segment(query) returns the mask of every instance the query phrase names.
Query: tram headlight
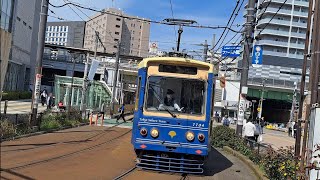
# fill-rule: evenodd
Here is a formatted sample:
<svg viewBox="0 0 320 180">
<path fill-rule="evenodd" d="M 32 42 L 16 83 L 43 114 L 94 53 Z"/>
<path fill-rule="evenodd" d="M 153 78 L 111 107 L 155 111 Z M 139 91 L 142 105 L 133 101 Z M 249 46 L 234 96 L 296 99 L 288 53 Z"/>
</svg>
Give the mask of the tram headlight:
<svg viewBox="0 0 320 180">
<path fill-rule="evenodd" d="M 189 141 L 193 141 L 194 139 L 194 133 L 190 131 L 189 130 L 186 134 L 186 139 Z"/>
<path fill-rule="evenodd" d="M 153 138 L 157 138 L 159 136 L 159 132 L 157 128 L 152 128 L 150 132 L 150 133 Z"/>
<path fill-rule="evenodd" d="M 140 133 L 142 136 L 146 136 L 148 132 L 146 128 L 141 128 Z"/>
<path fill-rule="evenodd" d="M 205 140 L 205 135 L 201 133 L 199 133 L 198 135 L 198 139 L 201 143 L 202 142 Z"/>
</svg>

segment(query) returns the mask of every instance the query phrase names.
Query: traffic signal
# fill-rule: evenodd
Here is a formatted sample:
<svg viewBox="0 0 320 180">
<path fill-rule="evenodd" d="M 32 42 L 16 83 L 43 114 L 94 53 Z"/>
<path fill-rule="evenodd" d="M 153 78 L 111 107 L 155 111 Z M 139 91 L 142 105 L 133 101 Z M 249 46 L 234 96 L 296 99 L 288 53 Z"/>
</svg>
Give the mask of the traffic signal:
<svg viewBox="0 0 320 180">
<path fill-rule="evenodd" d="M 221 76 L 220 79 L 220 86 L 221 88 L 225 88 L 226 83 L 226 79 L 225 76 Z"/>
</svg>

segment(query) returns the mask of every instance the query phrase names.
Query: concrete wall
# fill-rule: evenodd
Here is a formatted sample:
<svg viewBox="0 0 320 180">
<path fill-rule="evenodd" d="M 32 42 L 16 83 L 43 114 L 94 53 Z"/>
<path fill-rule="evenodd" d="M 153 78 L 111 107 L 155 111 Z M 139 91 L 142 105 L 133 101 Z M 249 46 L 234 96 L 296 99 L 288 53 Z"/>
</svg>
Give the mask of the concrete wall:
<svg viewBox="0 0 320 180">
<path fill-rule="evenodd" d="M 28 90 L 28 87 L 33 78 L 33 75 L 31 75 L 35 68 L 35 64 L 38 34 L 39 27 L 41 0 L 30 0 L 26 1 L 22 0 L 16 0 L 15 6 L 13 14 L 12 25 L 12 49 L 9 58 L 10 59 L 6 74 L 5 86 L 5 90 L 11 91 L 20 90 L 18 91 Z"/>
<path fill-rule="evenodd" d="M 4 84 L 5 74 L 6 74 L 9 57 L 10 50 L 11 48 L 11 44 L 12 38 L 11 33 L 8 32 L 1 29 L 0 28 L 1 44 L 1 52 L 0 56 L 1 62 L 1 75 L 0 84 L 1 82 L 0 88 L 0 90 L 1 92 Z"/>
</svg>

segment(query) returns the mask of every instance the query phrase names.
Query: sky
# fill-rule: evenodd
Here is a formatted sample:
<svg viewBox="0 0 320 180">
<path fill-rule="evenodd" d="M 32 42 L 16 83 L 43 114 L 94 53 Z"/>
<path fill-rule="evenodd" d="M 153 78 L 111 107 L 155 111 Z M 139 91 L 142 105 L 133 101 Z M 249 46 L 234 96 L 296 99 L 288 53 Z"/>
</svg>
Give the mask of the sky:
<svg viewBox="0 0 320 180">
<path fill-rule="evenodd" d="M 224 26 L 226 25 L 231 14 L 236 5 L 237 0 L 171 0 L 172 3 L 173 17 L 181 19 L 189 19 L 197 21 L 198 25 L 217 26 Z M 88 7 L 99 10 L 111 7 L 119 8 L 129 15 L 147 18 L 153 20 L 161 21 L 166 18 L 172 18 L 171 5 L 170 0 L 114 0 L 114 2 L 111 0 L 74 0 L 72 1 Z M 195 45 L 202 43 L 207 40 L 208 44 L 212 44 L 214 33 L 217 41 L 223 30 L 224 29 L 204 29 L 184 27 L 181 42 L 181 49 L 187 49 L 187 51 L 194 51 L 201 52 L 203 47 Z M 159 50 L 170 50 L 174 47 L 176 47 L 176 36 L 178 27 L 155 24 L 151 24 L 150 35 L 150 42 L 158 42 Z M 60 8 L 55 8 L 51 6 L 49 9 L 55 13 L 49 12 L 49 14 L 63 18 L 66 20 L 83 20 L 77 15 L 67 6 Z M 243 5 L 235 21 L 234 25 L 238 24 L 242 26 L 244 21 L 243 14 L 244 10 Z M 86 15 L 90 16 L 95 14 L 95 12 L 83 10 L 85 14 L 74 8 L 77 12 L 84 20 L 89 20 Z M 65 3 L 65 0 L 50 0 L 50 3 L 57 5 L 61 5 Z M 225 41 L 225 42 L 236 34 L 230 31 Z M 61 21 L 49 16 L 47 21 Z M 232 29 L 238 30 L 242 27 L 233 26 Z"/>
</svg>

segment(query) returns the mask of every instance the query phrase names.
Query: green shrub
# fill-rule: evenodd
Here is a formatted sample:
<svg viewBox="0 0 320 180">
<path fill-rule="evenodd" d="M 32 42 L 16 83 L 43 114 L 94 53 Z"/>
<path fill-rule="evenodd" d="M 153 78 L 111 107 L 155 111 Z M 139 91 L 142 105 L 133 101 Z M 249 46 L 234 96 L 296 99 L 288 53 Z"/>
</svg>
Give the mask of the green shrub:
<svg viewBox="0 0 320 180">
<path fill-rule="evenodd" d="M 233 145 L 235 137 L 236 137 L 235 130 L 232 129 L 225 126 L 216 126 L 218 127 L 214 127 L 212 133 L 212 142 L 214 147 L 217 147 L 222 148 L 224 146 L 228 146 L 232 148 L 235 146 Z"/>
<path fill-rule="evenodd" d="M 75 127 L 81 124 L 80 123 L 78 120 L 65 120 L 64 122 L 64 126 L 70 126 Z"/>
<path fill-rule="evenodd" d="M 31 92 L 23 91 L 11 91 L 9 92 L 4 92 L 2 95 L 2 100 L 13 100 L 26 99 L 30 99 L 32 98 L 32 94 Z"/>
<path fill-rule="evenodd" d="M 41 122 L 40 129 L 42 130 L 46 130 L 57 129 L 62 128 L 62 126 L 60 122 L 54 119 L 48 120 L 50 119 L 46 120 L 45 120 Z"/>
<path fill-rule="evenodd" d="M 9 121 L 5 119 L 6 120 L 1 120 L 0 123 L 0 130 L 1 138 L 7 138 L 15 135 L 15 128 L 13 124 Z"/>
<path fill-rule="evenodd" d="M 261 164 L 267 176 L 271 178 L 272 179 L 283 180 L 292 179 L 296 179 L 295 172 L 299 167 L 299 162 L 296 166 L 295 163 L 294 151 L 292 147 L 287 147 L 289 148 L 281 148 L 276 151 L 270 148 L 264 156 L 262 160 L 261 159 Z"/>
<path fill-rule="evenodd" d="M 285 148 L 281 148 L 276 151 L 270 147 L 262 154 L 260 154 L 254 150 L 250 149 L 242 139 L 236 135 L 235 130 L 225 126 L 218 126 L 213 128 L 212 135 L 212 142 L 214 147 L 219 147 L 228 146 L 233 149 L 248 157 L 252 161 L 262 168 L 265 172 L 266 176 L 270 179 L 278 180 L 297 179 L 295 176 L 295 170 L 299 167 L 298 163 L 296 167 L 295 165 L 294 152 L 292 147 Z"/>
</svg>

